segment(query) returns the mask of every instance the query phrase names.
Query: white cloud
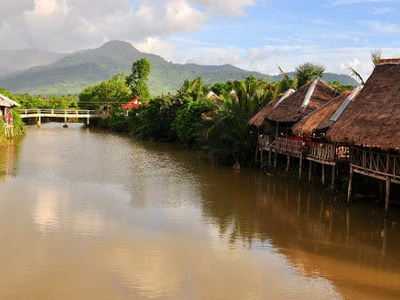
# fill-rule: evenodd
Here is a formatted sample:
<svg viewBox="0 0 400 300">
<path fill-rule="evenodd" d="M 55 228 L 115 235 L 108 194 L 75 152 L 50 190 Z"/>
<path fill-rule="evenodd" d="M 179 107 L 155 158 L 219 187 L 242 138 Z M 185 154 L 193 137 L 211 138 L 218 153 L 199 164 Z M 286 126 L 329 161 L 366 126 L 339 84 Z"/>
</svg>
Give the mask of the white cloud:
<svg viewBox="0 0 400 300">
<path fill-rule="evenodd" d="M 217 12 L 220 14 L 228 16 L 238 16 L 244 14 L 247 7 L 252 6 L 257 1 L 253 0 L 217 0 L 219 1 L 211 0 L 194 0 L 198 3 L 202 5 L 206 8 L 207 12 Z"/>
<path fill-rule="evenodd" d="M 390 23 L 386 23 L 378 21 L 362 21 L 364 22 L 360 22 L 360 23 L 365 25 L 371 29 L 377 32 L 386 33 L 399 33 L 400 31 L 400 27 L 398 24 Z"/>
<path fill-rule="evenodd" d="M 354 67 L 366 80 L 374 69 L 370 57 L 372 49 L 364 47 L 323 48 L 316 45 L 307 45 L 299 44 L 297 45 L 288 45 L 278 46 L 266 45 L 262 47 L 256 47 L 249 49 L 233 47 L 199 47 L 183 52 L 176 52 L 173 56 L 175 62 L 186 63 L 195 63 L 213 65 L 217 65 L 229 63 L 247 70 L 251 70 L 258 71 L 265 74 L 279 74 L 278 65 L 288 72 L 292 71 L 300 64 L 306 62 L 312 62 L 321 64 L 326 67 L 326 71 L 336 73 L 349 74 L 349 67 Z M 383 57 L 398 57 L 400 53 L 399 49 L 391 48 L 382 48 Z"/>
<path fill-rule="evenodd" d="M 154 54 L 162 56 L 166 61 L 176 60 L 175 54 L 176 52 L 176 48 L 174 44 L 170 41 L 169 40 L 165 41 L 160 39 L 161 38 L 153 37 L 149 37 L 144 40 L 139 42 L 133 43 L 133 44 L 138 50 L 142 52 Z"/>
<path fill-rule="evenodd" d="M 256 0 L 225 0 L 216 2 L 209 0 L 136 0 L 133 5 L 130 0 L 20 0 L 16 1 L 0 1 L 0 45 L 4 45 L 8 48 L 26 48 L 30 47 L 69 51 L 97 45 L 105 41 L 117 39 L 139 42 L 151 38 L 163 38 L 178 33 L 192 32 L 201 29 L 209 19 L 217 15 L 232 16 L 243 15 L 248 7 L 254 4 Z"/>
</svg>

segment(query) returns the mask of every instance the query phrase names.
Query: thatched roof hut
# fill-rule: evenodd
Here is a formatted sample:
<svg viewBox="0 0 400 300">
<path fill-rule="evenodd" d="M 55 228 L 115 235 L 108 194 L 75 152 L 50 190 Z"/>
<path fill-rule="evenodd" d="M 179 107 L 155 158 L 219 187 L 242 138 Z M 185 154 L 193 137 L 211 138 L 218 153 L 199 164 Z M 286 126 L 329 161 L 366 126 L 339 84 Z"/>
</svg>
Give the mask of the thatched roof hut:
<svg viewBox="0 0 400 300">
<path fill-rule="evenodd" d="M 283 95 L 278 97 L 264 108 L 249 121 L 249 124 L 254 126 L 261 127 L 266 120 L 272 121 L 278 123 L 295 123 L 297 122 L 310 113 L 321 107 L 329 101 L 338 96 L 339 93 L 320 79 L 317 79 L 308 83 L 296 91 L 290 90 Z"/>
<path fill-rule="evenodd" d="M 385 151 L 390 149 L 400 150 L 400 59 L 396 60 L 382 60 L 380 64 L 375 67 L 374 71 L 357 97 L 356 101 L 353 101 L 343 113 L 341 117 L 327 133 L 327 139 L 333 142 L 344 143 L 371 148 L 380 148 Z"/>
<path fill-rule="evenodd" d="M 343 112 L 351 102 L 358 94 L 361 91 L 362 87 L 359 87 L 352 91 L 344 91 L 341 95 L 330 101 L 318 109 L 308 115 L 301 120 L 292 127 L 292 131 L 297 134 L 311 135 L 315 133 L 324 133 L 330 128 L 331 128 Z"/>
<path fill-rule="evenodd" d="M 19 107 L 20 105 L 16 102 L 12 100 L 0 93 L 0 107 Z"/>
</svg>

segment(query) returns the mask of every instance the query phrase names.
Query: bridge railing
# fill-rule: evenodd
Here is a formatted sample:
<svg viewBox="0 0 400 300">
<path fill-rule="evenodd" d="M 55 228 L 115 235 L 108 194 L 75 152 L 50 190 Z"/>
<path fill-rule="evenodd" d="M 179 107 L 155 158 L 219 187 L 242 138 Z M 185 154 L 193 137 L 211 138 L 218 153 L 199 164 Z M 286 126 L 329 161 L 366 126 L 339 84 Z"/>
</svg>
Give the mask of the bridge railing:
<svg viewBox="0 0 400 300">
<path fill-rule="evenodd" d="M 73 115 L 96 115 L 96 111 L 94 110 L 84 110 L 64 109 L 22 109 L 20 110 L 22 115 Z"/>
</svg>

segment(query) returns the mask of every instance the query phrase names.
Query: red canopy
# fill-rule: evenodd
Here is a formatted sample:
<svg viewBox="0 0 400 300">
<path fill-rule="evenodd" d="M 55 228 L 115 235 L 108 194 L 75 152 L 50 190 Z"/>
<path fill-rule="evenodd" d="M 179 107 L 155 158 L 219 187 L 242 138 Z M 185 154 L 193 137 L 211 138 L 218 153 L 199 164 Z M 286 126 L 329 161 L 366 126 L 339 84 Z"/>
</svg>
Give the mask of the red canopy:
<svg viewBox="0 0 400 300">
<path fill-rule="evenodd" d="M 128 102 L 122 106 L 122 109 L 138 109 L 142 104 L 141 99 L 138 97 L 136 97 L 132 99 Z"/>
</svg>

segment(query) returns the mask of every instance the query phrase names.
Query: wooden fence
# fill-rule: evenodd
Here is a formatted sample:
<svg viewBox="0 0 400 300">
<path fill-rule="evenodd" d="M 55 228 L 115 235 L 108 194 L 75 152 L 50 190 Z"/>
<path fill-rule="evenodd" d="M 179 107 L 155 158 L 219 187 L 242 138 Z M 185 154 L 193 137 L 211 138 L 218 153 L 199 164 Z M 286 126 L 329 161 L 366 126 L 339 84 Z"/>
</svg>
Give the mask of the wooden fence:
<svg viewBox="0 0 400 300">
<path fill-rule="evenodd" d="M 355 172 L 368 176 L 383 180 L 390 178 L 393 182 L 400 183 L 400 155 L 396 155 L 375 151 L 358 148 L 350 148 L 350 162 L 351 166 Z"/>
<path fill-rule="evenodd" d="M 275 152 L 282 154 L 286 154 L 297 157 L 301 157 L 304 151 L 303 141 L 293 140 L 286 138 L 277 137 L 274 142 L 274 148 Z"/>
</svg>

